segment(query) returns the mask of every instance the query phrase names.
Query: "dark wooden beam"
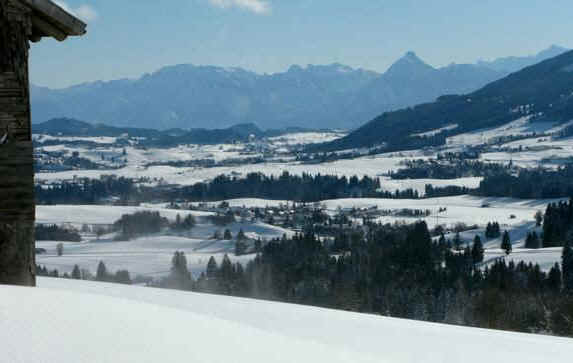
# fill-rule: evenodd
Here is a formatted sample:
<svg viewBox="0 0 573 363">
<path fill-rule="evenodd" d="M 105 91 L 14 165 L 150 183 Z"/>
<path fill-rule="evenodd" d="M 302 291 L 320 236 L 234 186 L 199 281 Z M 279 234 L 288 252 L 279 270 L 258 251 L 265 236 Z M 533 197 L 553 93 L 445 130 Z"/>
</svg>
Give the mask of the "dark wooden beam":
<svg viewBox="0 0 573 363">
<path fill-rule="evenodd" d="M 86 24 L 77 18 L 67 12 L 56 4 L 49 0 L 18 0 L 33 10 L 33 19 L 41 19 L 43 22 L 52 25 L 49 28 L 45 27 L 46 30 L 44 34 L 46 36 L 51 36 L 59 40 L 64 40 L 65 38 L 61 39 L 61 33 L 66 34 L 66 36 L 79 36 L 86 33 Z M 57 32 L 52 32 L 53 29 L 57 29 Z"/>
<path fill-rule="evenodd" d="M 34 29 L 34 34 L 44 34 L 49 35 L 59 41 L 62 41 L 66 39 L 68 35 L 63 31 L 39 17 L 32 17 L 32 22 Z"/>
</svg>

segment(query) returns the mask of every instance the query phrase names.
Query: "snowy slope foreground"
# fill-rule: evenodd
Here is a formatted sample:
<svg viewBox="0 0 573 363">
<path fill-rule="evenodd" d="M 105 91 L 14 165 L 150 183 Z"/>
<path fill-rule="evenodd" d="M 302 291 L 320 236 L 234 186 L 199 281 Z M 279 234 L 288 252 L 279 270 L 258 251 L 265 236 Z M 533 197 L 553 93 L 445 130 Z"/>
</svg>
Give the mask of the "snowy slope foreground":
<svg viewBox="0 0 573 363">
<path fill-rule="evenodd" d="M 569 362 L 573 353 L 573 340 L 569 339 L 433 324 L 287 304 L 165 290 L 70 280 L 40 278 L 38 288 L 0 286 L 0 339 L 3 343 L 2 361 L 16 363 L 59 362 L 63 363 L 152 362 L 238 362 L 364 362 L 391 363 L 418 362 L 430 363 L 467 362 L 521 362 Z"/>
</svg>

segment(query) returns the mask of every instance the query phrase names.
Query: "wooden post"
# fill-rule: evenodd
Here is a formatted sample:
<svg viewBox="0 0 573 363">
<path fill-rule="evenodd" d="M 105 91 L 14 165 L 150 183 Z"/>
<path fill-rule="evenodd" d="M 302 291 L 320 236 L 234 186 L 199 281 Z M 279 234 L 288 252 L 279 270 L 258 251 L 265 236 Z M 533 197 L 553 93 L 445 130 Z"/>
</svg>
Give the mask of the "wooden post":
<svg viewBox="0 0 573 363">
<path fill-rule="evenodd" d="M 33 173 L 33 151 L 31 139 L 31 127 L 28 70 L 28 40 L 32 34 L 32 23 L 30 10 L 17 1 L 4 0 L 0 2 L 0 284 L 35 286 L 35 252 L 34 227 L 35 213 Z"/>
</svg>

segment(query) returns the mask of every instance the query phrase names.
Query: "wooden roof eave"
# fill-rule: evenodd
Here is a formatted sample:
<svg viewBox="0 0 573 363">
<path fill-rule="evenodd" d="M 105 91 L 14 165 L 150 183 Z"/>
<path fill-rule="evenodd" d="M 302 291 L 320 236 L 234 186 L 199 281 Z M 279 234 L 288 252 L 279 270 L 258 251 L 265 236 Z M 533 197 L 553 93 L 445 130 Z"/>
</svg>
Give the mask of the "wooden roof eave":
<svg viewBox="0 0 573 363">
<path fill-rule="evenodd" d="M 60 41 L 64 40 L 69 36 L 79 36 L 86 33 L 86 24 L 74 16 L 70 14 L 56 4 L 49 0 L 19 0 L 32 10 L 32 24 L 33 28 L 30 40 L 35 42 L 39 41 L 42 37 L 52 37 Z"/>
</svg>

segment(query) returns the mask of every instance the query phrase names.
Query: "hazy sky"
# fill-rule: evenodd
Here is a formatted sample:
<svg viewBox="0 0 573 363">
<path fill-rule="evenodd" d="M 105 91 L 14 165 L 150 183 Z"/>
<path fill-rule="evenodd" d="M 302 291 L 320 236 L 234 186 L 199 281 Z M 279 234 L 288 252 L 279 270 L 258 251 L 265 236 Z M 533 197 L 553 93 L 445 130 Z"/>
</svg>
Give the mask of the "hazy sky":
<svg viewBox="0 0 573 363">
<path fill-rule="evenodd" d="M 31 46 L 31 81 L 36 84 L 56 88 L 87 81 L 138 77 L 147 72 L 152 72 L 163 66 L 183 63 L 237 66 L 262 73 L 284 71 L 292 64 L 328 64 L 337 62 L 356 67 L 382 71 L 408 50 L 414 50 L 422 59 L 435 66 L 447 65 L 452 62 L 461 63 L 510 55 L 526 55 L 536 53 L 552 44 L 573 48 L 572 0 L 299 0 L 64 0 L 57 1 L 87 21 L 89 34 L 80 38 L 72 38 L 62 43 L 47 39 Z"/>
</svg>

